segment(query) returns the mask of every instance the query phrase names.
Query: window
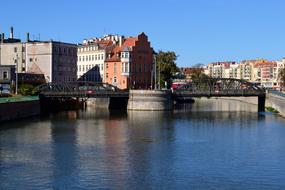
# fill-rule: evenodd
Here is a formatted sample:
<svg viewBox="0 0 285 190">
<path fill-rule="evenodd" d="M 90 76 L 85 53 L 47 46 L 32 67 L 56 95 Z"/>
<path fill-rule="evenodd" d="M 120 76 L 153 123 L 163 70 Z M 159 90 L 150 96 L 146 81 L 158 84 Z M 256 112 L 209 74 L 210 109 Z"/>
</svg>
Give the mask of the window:
<svg viewBox="0 0 285 190">
<path fill-rule="evenodd" d="M 88 56 L 86 54 L 86 61 L 88 61 Z"/>
<path fill-rule="evenodd" d="M 85 57 L 83 55 L 82 57 L 82 61 L 85 61 Z"/>
<path fill-rule="evenodd" d="M 22 52 L 25 52 L 25 47 L 22 47 Z"/>
<path fill-rule="evenodd" d="M 117 72 L 117 65 L 118 64 L 114 63 L 114 74 L 118 73 Z"/>
<path fill-rule="evenodd" d="M 3 79 L 8 79 L 8 73 L 9 72 L 5 71 L 3 73 Z"/>
<path fill-rule="evenodd" d="M 125 72 L 129 72 L 129 63 L 125 63 Z"/>
<path fill-rule="evenodd" d="M 94 55 L 92 55 L 92 61 L 94 61 Z"/>
<path fill-rule="evenodd" d="M 17 47 L 14 47 L 14 52 L 17 53 Z"/>
<path fill-rule="evenodd" d="M 91 55 L 89 55 L 89 61 L 91 61 Z"/>
<path fill-rule="evenodd" d="M 79 56 L 79 61 L 81 61 L 81 56 Z"/>
<path fill-rule="evenodd" d="M 113 82 L 116 83 L 117 83 L 117 77 L 114 77 Z"/>
<path fill-rule="evenodd" d="M 17 59 L 14 59 L 14 63 L 16 64 L 17 63 Z"/>
</svg>

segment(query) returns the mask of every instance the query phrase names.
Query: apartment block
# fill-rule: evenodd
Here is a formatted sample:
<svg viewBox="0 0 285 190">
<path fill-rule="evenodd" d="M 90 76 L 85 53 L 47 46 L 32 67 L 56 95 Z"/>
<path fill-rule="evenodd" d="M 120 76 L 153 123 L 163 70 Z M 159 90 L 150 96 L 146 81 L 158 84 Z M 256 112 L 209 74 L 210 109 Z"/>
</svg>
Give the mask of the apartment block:
<svg viewBox="0 0 285 190">
<path fill-rule="evenodd" d="M 116 45 L 121 43 L 123 36 L 115 35 L 105 35 L 104 37 L 100 38 L 93 38 L 88 40 L 84 40 L 83 43 L 78 46 L 77 55 L 78 55 L 77 66 L 77 79 L 79 80 L 90 81 L 100 81 L 105 82 L 105 74 L 104 76 L 105 70 L 105 66 L 104 66 L 106 58 L 106 54 L 107 52 L 112 50 Z"/>
<path fill-rule="evenodd" d="M 257 60 L 244 60 L 239 63 L 233 62 L 223 62 L 211 63 L 204 68 L 204 72 L 208 75 L 215 78 L 230 78 L 243 79 L 260 85 L 266 88 L 280 88 L 280 83 L 278 79 L 278 74 L 280 69 L 284 68 L 285 62 L 285 58 L 280 61 L 270 61 L 262 59 Z"/>
</svg>

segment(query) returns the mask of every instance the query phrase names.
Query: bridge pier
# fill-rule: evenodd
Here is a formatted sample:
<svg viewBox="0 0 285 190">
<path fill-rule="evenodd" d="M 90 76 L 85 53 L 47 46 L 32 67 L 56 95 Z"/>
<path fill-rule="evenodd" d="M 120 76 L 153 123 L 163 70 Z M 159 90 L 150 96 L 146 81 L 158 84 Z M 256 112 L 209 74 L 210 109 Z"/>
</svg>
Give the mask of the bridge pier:
<svg viewBox="0 0 285 190">
<path fill-rule="evenodd" d="M 265 110 L 265 105 L 266 95 L 265 94 L 263 95 L 258 96 L 258 112 L 264 112 Z"/>
<path fill-rule="evenodd" d="M 147 111 L 158 111 L 171 110 L 173 109 L 173 105 L 172 92 L 169 90 L 130 90 L 129 94 L 128 109 L 128 110 Z"/>
</svg>

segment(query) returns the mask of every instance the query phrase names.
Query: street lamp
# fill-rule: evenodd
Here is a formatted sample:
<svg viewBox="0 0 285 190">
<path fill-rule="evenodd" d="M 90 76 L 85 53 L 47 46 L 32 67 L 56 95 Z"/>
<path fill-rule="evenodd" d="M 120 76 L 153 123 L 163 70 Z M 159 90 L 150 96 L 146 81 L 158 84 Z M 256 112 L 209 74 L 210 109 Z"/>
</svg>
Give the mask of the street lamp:
<svg viewBox="0 0 285 190">
<path fill-rule="evenodd" d="M 15 74 L 16 74 L 15 81 L 16 79 L 15 84 L 15 93 L 17 96 L 18 92 L 18 54 L 16 54 L 16 58 L 13 59 L 16 61 L 16 67 Z"/>
</svg>

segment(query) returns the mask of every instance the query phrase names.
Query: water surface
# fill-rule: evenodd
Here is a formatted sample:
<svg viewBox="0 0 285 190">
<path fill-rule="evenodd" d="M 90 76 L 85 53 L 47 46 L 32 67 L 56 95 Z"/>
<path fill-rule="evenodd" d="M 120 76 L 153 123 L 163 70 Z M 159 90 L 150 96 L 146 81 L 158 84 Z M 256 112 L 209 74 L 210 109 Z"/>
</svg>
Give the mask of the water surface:
<svg viewBox="0 0 285 190">
<path fill-rule="evenodd" d="M 190 106 L 183 105 L 170 112 L 129 112 L 88 109 L 90 110 L 60 112 L 47 116 L 9 123 L 1 124 L 0 135 L 0 189 L 259 189 L 285 189 L 285 119 L 272 114 L 258 114 L 254 112 L 229 112 L 211 111 L 211 105 L 197 104 Z"/>
</svg>

